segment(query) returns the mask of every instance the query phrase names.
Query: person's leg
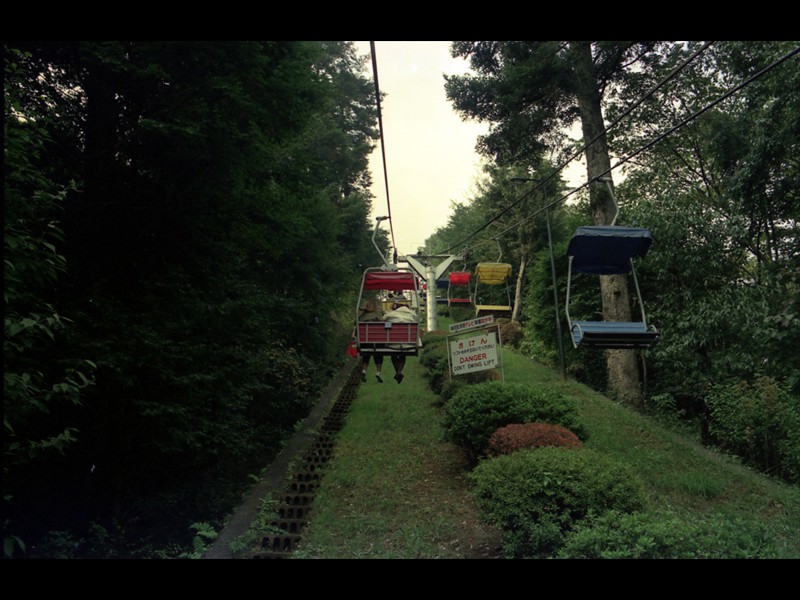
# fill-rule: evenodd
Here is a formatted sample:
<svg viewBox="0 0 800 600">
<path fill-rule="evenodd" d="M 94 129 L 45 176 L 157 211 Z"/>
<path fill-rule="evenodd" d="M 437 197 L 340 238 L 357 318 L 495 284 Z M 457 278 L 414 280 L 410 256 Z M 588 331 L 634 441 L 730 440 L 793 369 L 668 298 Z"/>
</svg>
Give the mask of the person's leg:
<svg viewBox="0 0 800 600">
<path fill-rule="evenodd" d="M 375 354 L 373 358 L 376 366 L 376 377 L 379 383 L 383 383 L 382 375 L 381 370 L 382 372 L 383 355 L 379 354 Z"/>
<path fill-rule="evenodd" d="M 369 364 L 369 355 L 363 354 L 363 352 L 361 356 L 362 362 L 362 372 L 361 376 L 362 382 L 366 382 L 367 378 L 366 372 Z"/>
<path fill-rule="evenodd" d="M 402 372 L 405 364 L 405 355 L 392 355 L 392 362 L 396 373 L 394 377 L 398 384 L 402 382 L 404 376 Z"/>
</svg>

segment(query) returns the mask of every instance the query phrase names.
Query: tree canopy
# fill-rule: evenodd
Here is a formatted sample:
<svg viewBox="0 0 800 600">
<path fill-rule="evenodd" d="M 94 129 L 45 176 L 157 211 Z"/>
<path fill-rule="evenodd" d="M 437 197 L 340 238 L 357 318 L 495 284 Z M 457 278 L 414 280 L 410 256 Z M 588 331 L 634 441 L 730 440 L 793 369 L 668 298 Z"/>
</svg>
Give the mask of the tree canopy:
<svg viewBox="0 0 800 600">
<path fill-rule="evenodd" d="M 601 173 L 615 171 L 621 223 L 652 229 L 655 244 L 638 268 L 648 319 L 662 332 L 658 345 L 635 358 L 644 409 L 697 420 L 704 440 L 738 452 L 760 467 L 792 480 L 798 472 L 785 452 L 796 452 L 797 417 L 800 413 L 798 360 L 797 211 L 798 77 L 797 42 L 453 42 L 452 55 L 469 58 L 473 73 L 445 78 L 449 98 L 464 117 L 488 121 L 493 125 L 478 147 L 497 165 L 531 165 L 548 153 L 563 162 L 584 148 L 588 182 Z M 552 321 L 552 287 L 548 250 L 539 243 L 530 248 L 534 256 L 523 296 L 527 351 L 544 360 L 555 361 L 556 336 Z M 564 299 L 566 271 L 565 240 L 578 224 L 607 222 L 608 204 L 591 184 L 588 202 L 564 206 L 566 227 L 554 227 L 559 294 Z M 613 384 L 603 381 L 598 354 L 577 351 L 567 353 L 567 372 L 601 389 Z M 596 291 L 574 282 L 572 300 L 577 313 L 597 314 Z M 729 399 L 746 389 L 747 410 L 729 412 Z M 580 118 L 584 140 L 569 141 L 567 128 Z M 609 146 L 604 158 L 592 168 L 594 147 L 599 140 Z M 453 216 L 479 212 L 482 201 L 477 197 Z M 490 166 L 486 187 L 499 185 Z M 519 241 L 519 233 L 509 226 L 507 236 Z M 612 155 L 624 167 L 617 171 L 609 160 Z M 585 114 L 594 102 L 602 113 Z M 582 87 L 581 80 L 597 84 Z"/>
<path fill-rule="evenodd" d="M 5 487 L 9 503 L 4 527 L 8 553 L 19 552 L 26 540 L 36 540 L 40 553 L 55 544 L 45 532 L 62 526 L 78 539 L 120 540 L 101 547 L 119 554 L 187 536 L 193 519 L 218 519 L 237 501 L 249 473 L 263 467 L 308 408 L 342 353 L 349 326 L 339 305 L 349 305 L 363 264 L 371 255 L 367 158 L 377 138 L 373 91 L 351 42 L 188 42 L 70 42 L 21 42 L 5 48 L 6 340 L 5 375 L 15 391 L 6 400 Z M 55 446 L 64 456 L 33 456 L 33 447 Z M 72 401 L 57 403 L 56 391 Z"/>
</svg>

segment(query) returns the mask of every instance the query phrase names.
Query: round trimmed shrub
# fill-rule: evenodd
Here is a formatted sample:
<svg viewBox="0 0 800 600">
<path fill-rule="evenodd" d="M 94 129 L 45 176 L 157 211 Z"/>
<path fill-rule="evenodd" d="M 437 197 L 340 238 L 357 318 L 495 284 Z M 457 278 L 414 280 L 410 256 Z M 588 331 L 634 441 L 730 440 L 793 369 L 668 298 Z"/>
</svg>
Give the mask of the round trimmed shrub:
<svg viewBox="0 0 800 600">
<path fill-rule="evenodd" d="M 756 521 L 745 521 L 741 518 L 731 519 L 721 515 L 706 517 L 689 517 L 666 514 L 652 514 L 644 513 L 622 514 L 612 511 L 593 519 L 584 521 L 570 534 L 557 554 L 558 558 L 576 559 L 583 558 L 630 559 L 680 559 L 703 558 L 710 559 L 781 558 L 773 533 L 769 532 L 765 525 Z"/>
<path fill-rule="evenodd" d="M 510 454 L 519 450 L 541 447 L 564 447 L 577 448 L 583 445 L 580 439 L 570 430 L 560 425 L 536 422 L 538 423 L 511 424 L 497 429 L 489 439 L 486 450 L 487 455 L 496 456 Z"/>
<path fill-rule="evenodd" d="M 571 399 L 550 388 L 519 384 L 510 384 L 497 381 L 490 381 L 461 388 L 447 404 L 443 421 L 445 439 L 463 448 L 473 462 L 483 453 L 492 434 L 499 428 L 512 423 L 547 422 L 561 425 L 571 430 L 581 439 L 586 440 L 585 429 L 578 419 L 576 405 Z"/>
<path fill-rule="evenodd" d="M 452 376 L 449 372 L 447 377 L 443 378 L 443 383 L 439 392 L 440 400 L 440 405 L 444 406 L 458 391 L 467 386 L 483 382 L 500 380 L 502 375 L 496 370 L 484 370 L 482 371 L 472 372 L 456 376 Z"/>
<path fill-rule="evenodd" d="M 564 544 L 567 533 L 583 519 L 612 510 L 627 513 L 643 509 L 645 497 L 642 485 L 629 468 L 595 451 L 584 448 L 577 449 L 553 447 L 545 447 L 484 460 L 470 473 L 469 478 L 475 485 L 475 494 L 478 510 L 483 520 L 503 529 L 506 553 L 515 558 L 550 556 Z"/>
</svg>

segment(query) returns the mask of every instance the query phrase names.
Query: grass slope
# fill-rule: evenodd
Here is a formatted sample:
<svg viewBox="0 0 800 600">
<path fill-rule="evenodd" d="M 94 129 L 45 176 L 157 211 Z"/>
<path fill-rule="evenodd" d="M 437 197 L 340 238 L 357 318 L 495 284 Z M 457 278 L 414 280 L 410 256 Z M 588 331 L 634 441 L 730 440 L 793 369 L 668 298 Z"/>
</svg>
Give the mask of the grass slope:
<svg viewBox="0 0 800 600">
<path fill-rule="evenodd" d="M 368 382 L 361 385 L 336 444 L 335 457 L 327 467 L 312 508 L 311 521 L 304 532 L 301 547 L 294 554 L 294 558 L 477 558 L 498 556 L 500 532 L 479 523 L 464 475 L 466 466 L 463 456 L 455 447 L 442 441 L 440 410 L 434 404 L 436 400 L 423 376 L 424 370 L 415 357 L 407 360 L 404 382 L 398 384 L 392 379 L 393 369 L 386 360 L 384 384 L 378 383 L 374 376 L 374 366 L 370 366 Z"/>
<path fill-rule="evenodd" d="M 429 389 L 417 359 L 409 359 L 403 384 L 396 383 L 388 360 L 384 384 L 376 382 L 372 365 L 368 382 L 361 385 L 336 446 L 335 457 L 329 464 L 314 503 L 309 524 L 294 558 L 499 558 L 501 533 L 480 523 L 465 477 L 467 464 L 459 449 L 442 441 L 441 409 L 436 406 L 437 398 Z M 649 509 L 687 515 L 716 514 L 768 523 L 782 544 L 783 556 L 800 558 L 800 488 L 780 483 L 747 468 L 575 382 L 561 382 L 556 372 L 508 350 L 503 352 L 506 382 L 546 381 L 576 399 L 590 437 L 585 445 L 631 465 L 644 482 L 649 496 Z"/>
</svg>

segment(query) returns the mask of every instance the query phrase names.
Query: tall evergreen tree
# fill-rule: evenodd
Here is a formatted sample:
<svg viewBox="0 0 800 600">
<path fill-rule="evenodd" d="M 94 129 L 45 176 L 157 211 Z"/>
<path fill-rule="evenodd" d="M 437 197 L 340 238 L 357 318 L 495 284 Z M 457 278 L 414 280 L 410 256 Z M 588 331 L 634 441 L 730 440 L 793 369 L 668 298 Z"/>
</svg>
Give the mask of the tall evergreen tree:
<svg viewBox="0 0 800 600">
<path fill-rule="evenodd" d="M 643 266 L 648 305 L 654 318 L 670 323 L 668 335 L 652 353 L 653 392 L 673 399 L 686 414 L 703 414 L 708 388 L 730 377 L 753 378 L 756 373 L 768 373 L 797 390 L 798 374 L 795 357 L 785 352 L 798 339 L 799 322 L 795 317 L 798 275 L 797 216 L 797 155 L 800 109 L 797 81 L 800 73 L 796 57 L 781 63 L 768 72 L 763 70 L 796 49 L 797 42 L 716 42 L 666 87 L 636 112 L 636 126 L 613 130 L 613 145 L 628 154 L 756 75 L 764 72 L 735 94 L 638 156 L 622 189 L 629 215 L 652 228 L 661 248 Z M 648 68 L 629 75 L 618 105 L 610 108 L 612 117 L 698 50 L 699 43 L 688 43 L 648 57 Z"/>
<path fill-rule="evenodd" d="M 75 179 L 78 189 L 64 196 L 64 251 L 71 268 L 57 292 L 75 319 L 70 351 L 97 358 L 96 384 L 75 417 L 78 440 L 64 465 L 47 464 L 29 478 L 49 495 L 29 486 L 27 524 L 32 528 L 83 527 L 92 522 L 129 542 L 148 543 L 144 536 L 189 535 L 189 522 L 217 518 L 235 502 L 250 473 L 264 466 L 306 411 L 341 350 L 337 314 L 329 305 L 349 293 L 368 238 L 369 197 L 365 170 L 375 128 L 370 93 L 350 44 L 310 42 L 25 42 L 28 69 L 20 98 L 43 99 L 59 141 L 42 157 L 64 180 Z M 166 532 L 165 522 L 174 523 L 178 529 Z"/>
<path fill-rule="evenodd" d="M 591 183 L 589 207 L 593 224 L 610 224 L 614 213 L 613 193 L 597 179 L 602 176 L 610 177 L 610 156 L 605 134 L 602 104 L 603 96 L 637 59 L 655 48 L 654 42 L 453 42 L 452 55 L 468 58 L 475 74 L 449 76 L 446 85 L 447 93 L 457 110 L 467 117 L 492 122 L 492 130 L 481 141 L 481 149 L 500 163 L 521 162 L 523 157 L 538 156 L 544 148 L 563 147 L 565 132 L 578 118 L 582 128 L 588 179 Z M 641 396 L 638 369 L 633 351 L 607 350 L 608 385 L 619 399 L 635 406 L 640 406 Z M 601 276 L 604 320 L 630 321 L 630 303 L 626 278 L 619 276 Z"/>
</svg>

